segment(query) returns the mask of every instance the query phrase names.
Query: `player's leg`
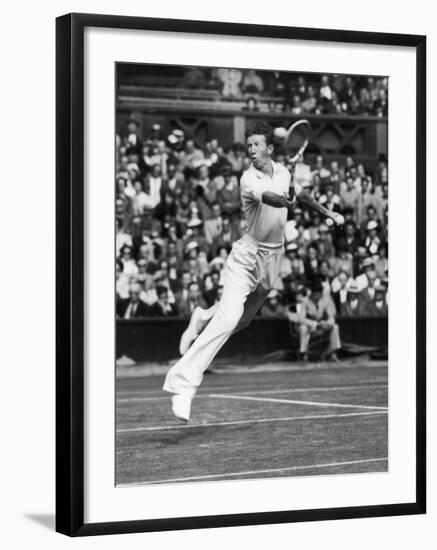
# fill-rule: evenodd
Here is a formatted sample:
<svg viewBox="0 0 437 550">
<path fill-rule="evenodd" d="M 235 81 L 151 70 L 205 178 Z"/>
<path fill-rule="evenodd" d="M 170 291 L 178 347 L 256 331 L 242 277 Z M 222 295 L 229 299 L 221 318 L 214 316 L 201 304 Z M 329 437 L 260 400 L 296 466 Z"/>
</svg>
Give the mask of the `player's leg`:
<svg viewBox="0 0 437 550">
<path fill-rule="evenodd" d="M 248 296 L 257 285 L 258 279 L 256 249 L 248 242 L 240 240 L 234 246 L 225 268 L 223 292 L 221 299 L 212 318 L 182 358 L 171 368 L 166 377 L 163 389 L 170 392 L 183 397 L 176 400 L 182 402 L 181 409 L 185 409 L 184 415 L 175 412 L 175 399 L 173 402 L 173 410 L 177 417 L 187 420 L 189 416 L 189 404 L 202 380 L 204 372 L 237 326 L 243 314 L 245 302 Z"/>
<path fill-rule="evenodd" d="M 187 328 L 182 334 L 179 347 L 180 354 L 183 355 L 187 352 L 192 343 L 198 336 L 213 316 L 217 308 L 217 304 L 215 304 L 206 310 L 200 307 L 195 308 L 192 314 Z"/>
<path fill-rule="evenodd" d="M 268 294 L 273 287 L 279 275 L 280 265 L 283 255 L 283 247 L 271 250 L 260 250 L 258 254 L 258 269 L 262 274 L 260 282 L 254 291 L 248 297 L 245 303 L 243 315 L 235 331 L 236 332 L 247 327 L 255 316 L 263 304 Z"/>
<path fill-rule="evenodd" d="M 248 296 L 244 305 L 244 309 L 243 314 L 234 332 L 234 333 L 239 331 L 247 327 L 255 316 L 259 310 L 262 306 L 270 290 L 265 288 L 261 285 L 258 285 L 256 289 Z"/>
</svg>

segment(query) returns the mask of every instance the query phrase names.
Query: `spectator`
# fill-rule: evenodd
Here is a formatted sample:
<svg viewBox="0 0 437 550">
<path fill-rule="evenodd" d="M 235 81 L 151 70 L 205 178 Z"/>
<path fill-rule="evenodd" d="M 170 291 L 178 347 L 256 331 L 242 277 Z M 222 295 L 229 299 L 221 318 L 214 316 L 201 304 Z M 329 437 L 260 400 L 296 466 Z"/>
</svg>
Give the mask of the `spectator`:
<svg viewBox="0 0 437 550">
<path fill-rule="evenodd" d="M 174 317 L 178 315 L 175 305 L 169 302 L 169 292 L 167 286 L 160 285 L 156 287 L 157 301 L 153 305 L 149 306 L 148 315 L 154 317 Z"/>
<path fill-rule="evenodd" d="M 355 215 L 355 221 L 358 222 L 358 215 L 361 192 L 355 187 L 353 178 L 350 174 L 346 179 L 346 188 L 340 191 L 340 203 L 342 212 L 346 208 L 352 209 Z"/>
<path fill-rule="evenodd" d="M 205 75 L 203 71 L 198 67 L 191 67 L 186 70 L 182 82 L 183 86 L 190 89 L 201 89 L 207 87 L 207 80 Z"/>
<path fill-rule="evenodd" d="M 138 283 L 131 283 L 129 287 L 129 298 L 125 299 L 120 299 L 117 305 L 117 315 L 119 318 L 130 319 L 136 318 L 147 317 L 149 310 L 148 306 L 141 300 L 140 301 L 141 285 Z"/>
<path fill-rule="evenodd" d="M 372 220 L 367 223 L 367 234 L 364 243 L 369 254 L 373 256 L 378 254 L 382 242 L 378 234 L 378 222 Z"/>
<path fill-rule="evenodd" d="M 380 284 L 380 280 L 376 277 L 374 277 L 375 271 L 375 262 L 371 257 L 366 257 L 362 263 L 362 272 L 356 278 L 356 283 L 360 291 L 368 287 L 369 283 L 369 279 L 373 279 L 373 286 L 377 286 Z"/>
<path fill-rule="evenodd" d="M 261 316 L 271 318 L 285 318 L 285 310 L 284 306 L 280 303 L 278 290 L 271 290 L 268 295 L 266 300 L 262 307 L 260 312 Z"/>
<path fill-rule="evenodd" d="M 221 85 L 221 92 L 224 97 L 229 98 L 237 98 L 241 97 L 241 92 L 240 85 L 243 77 L 242 72 L 236 69 L 225 68 L 217 69 L 217 77 Z"/>
<path fill-rule="evenodd" d="M 132 255 L 132 247 L 125 244 L 120 251 L 120 259 L 123 265 L 123 273 L 128 276 L 135 275 L 138 271 L 135 260 Z"/>
<path fill-rule="evenodd" d="M 220 294 L 223 275 L 222 266 L 232 246 L 245 229 L 240 200 L 239 176 L 251 163 L 243 143 L 236 143 L 225 151 L 219 139 L 212 134 L 202 147 L 180 129 L 174 129 L 164 141 L 161 123 L 152 123 L 149 135 L 142 134 L 140 125 L 132 123 L 129 131 L 121 131 L 116 143 L 116 184 L 115 188 L 116 234 L 116 279 L 117 309 L 121 300 L 129 299 L 129 286 L 136 283 L 140 288 L 140 301 L 154 308 L 158 302 L 157 287 L 166 286 L 168 303 L 177 309 L 182 302 L 187 306 L 189 284 L 197 282 L 201 296 L 211 306 Z M 388 277 L 387 240 L 388 174 L 387 159 L 381 154 L 374 172 L 372 162 L 367 165 L 357 162 L 358 156 L 333 155 L 324 148 L 326 158 L 312 150 L 297 164 L 295 180 L 323 204 L 341 211 L 346 221 L 342 230 L 328 228 L 317 213 L 309 214 L 305 208 L 296 207 L 291 213 L 286 229 L 286 253 L 275 289 L 282 295 L 286 305 L 294 302 L 294 295 L 299 286 L 320 283 L 326 296 L 331 295 L 337 306 L 346 304 L 345 296 L 354 276 L 359 292 L 359 314 L 374 315 L 375 291 Z M 272 77 L 267 88 L 276 82 L 280 108 L 287 87 L 287 106 L 295 95 L 296 114 L 307 112 L 332 112 L 338 109 L 344 115 L 358 109 L 371 114 L 382 111 L 387 93 L 387 82 L 380 78 L 363 81 L 351 76 L 322 76 L 320 98 L 316 75 L 308 78 L 308 82 L 300 75 L 284 76 L 278 73 L 281 78 Z M 277 146 L 275 153 L 275 161 L 290 168 L 290 153 Z M 365 289 L 369 287 L 369 271 L 376 271 L 376 280 L 371 283 L 367 294 L 374 294 L 363 310 Z M 254 92 L 256 101 L 266 109 L 263 93 Z M 234 84 L 238 81 L 238 72 L 226 69 Z M 385 297 L 385 307 L 379 307 L 378 314 L 386 315 L 387 301 Z M 242 95 L 239 90 L 228 98 Z M 194 79 L 196 70 L 187 74 Z"/>
<path fill-rule="evenodd" d="M 262 78 L 258 75 L 257 75 L 255 70 L 249 69 L 251 70 L 246 71 L 241 84 L 241 87 L 244 94 L 259 94 L 263 92 L 264 88 L 264 84 Z"/>
<path fill-rule="evenodd" d="M 344 304 L 346 304 L 348 297 L 348 292 L 353 282 L 352 278 L 351 278 L 349 273 L 345 271 L 340 271 L 337 277 L 334 278 L 331 285 L 332 289 L 332 295 L 335 306 L 337 312 L 341 312 L 341 309 Z"/>
<path fill-rule="evenodd" d="M 340 304 L 340 315 L 346 317 L 358 317 L 363 316 L 365 311 L 365 306 L 361 294 L 361 292 L 355 282 L 350 284 L 347 293 L 347 301 Z"/>
<path fill-rule="evenodd" d="M 388 313 L 388 310 L 386 298 L 386 289 L 382 286 L 375 286 L 375 292 L 374 299 L 371 305 L 370 314 L 374 316 L 381 317 L 387 317 Z"/>
<path fill-rule="evenodd" d="M 308 86 L 306 95 L 305 99 L 301 102 L 301 105 L 303 112 L 309 113 L 313 113 L 315 110 L 317 103 L 316 94 L 313 86 Z"/>
<path fill-rule="evenodd" d="M 181 304 L 180 313 L 184 318 L 189 319 L 195 308 L 198 307 L 205 309 L 208 307 L 202 296 L 199 283 L 194 281 L 191 281 L 188 287 L 188 300 L 184 303 Z"/>
<path fill-rule="evenodd" d="M 326 348 L 323 353 L 329 359 L 337 361 L 337 351 L 341 346 L 338 326 L 335 319 L 335 307 L 330 297 L 322 294 L 323 288 L 319 281 L 314 281 L 309 299 L 307 298 L 303 291 L 299 291 L 296 296 L 296 305 L 293 311 L 288 311 L 287 316 L 291 324 L 292 330 L 297 333 L 299 340 L 299 356 L 302 361 L 308 360 L 308 350 L 311 339 L 320 339 Z"/>
<path fill-rule="evenodd" d="M 257 112 L 260 110 L 259 108 L 257 99 L 253 96 L 248 96 L 246 99 L 246 103 L 244 107 L 243 106 L 243 111 L 253 112 Z"/>
<path fill-rule="evenodd" d="M 376 271 L 373 268 L 373 264 L 372 267 L 366 271 L 366 275 L 367 283 L 365 287 L 361 292 L 362 299 L 366 309 L 365 314 L 371 315 L 372 310 L 372 306 L 375 299 L 375 289 L 380 286 L 380 280 L 378 279 Z"/>
<path fill-rule="evenodd" d="M 317 251 L 317 257 L 321 260 L 328 260 L 334 256 L 335 252 L 328 226 L 324 223 L 319 226 L 319 235 L 318 239 L 313 243 Z"/>
</svg>

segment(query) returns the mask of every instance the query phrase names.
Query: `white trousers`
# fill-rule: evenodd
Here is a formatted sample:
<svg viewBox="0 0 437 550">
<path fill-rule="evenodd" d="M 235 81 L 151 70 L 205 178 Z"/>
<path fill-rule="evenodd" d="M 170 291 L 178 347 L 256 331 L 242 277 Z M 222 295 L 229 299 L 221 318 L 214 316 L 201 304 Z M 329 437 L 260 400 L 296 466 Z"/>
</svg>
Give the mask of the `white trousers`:
<svg viewBox="0 0 437 550">
<path fill-rule="evenodd" d="M 203 374 L 219 351 L 233 333 L 246 327 L 257 313 L 278 276 L 284 248 L 282 244 L 272 248 L 264 247 L 250 236 L 246 234 L 242 238 L 235 242 L 224 269 L 222 297 L 218 304 L 205 312 L 205 322 L 210 318 L 209 322 L 186 353 L 167 373 L 163 389 L 169 392 L 181 394 L 193 397 L 203 378 Z"/>
</svg>

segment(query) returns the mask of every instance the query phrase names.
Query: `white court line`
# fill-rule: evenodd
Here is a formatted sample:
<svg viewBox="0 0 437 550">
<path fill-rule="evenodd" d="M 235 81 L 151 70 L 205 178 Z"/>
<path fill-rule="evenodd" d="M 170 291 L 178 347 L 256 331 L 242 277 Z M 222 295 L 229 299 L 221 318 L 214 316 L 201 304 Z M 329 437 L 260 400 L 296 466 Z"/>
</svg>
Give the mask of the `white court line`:
<svg viewBox="0 0 437 550">
<path fill-rule="evenodd" d="M 372 385 L 369 384 L 363 385 L 327 387 L 328 386 L 320 387 L 294 388 L 290 389 L 276 389 L 270 390 L 258 389 L 238 392 L 239 395 L 249 395 L 261 393 L 266 394 L 294 393 L 305 392 L 343 391 L 347 390 L 364 389 L 370 389 L 374 388 L 379 389 L 388 387 L 388 384 L 379 384 L 377 383 Z M 118 398 L 117 403 L 150 401 L 163 400 L 167 400 L 169 396 L 164 396 L 142 397 L 122 398 Z M 209 391 L 213 390 L 216 391 L 231 390 L 236 388 L 228 386 L 224 387 L 211 388 Z M 210 397 L 210 394 L 205 391 L 201 393 L 200 392 L 196 395 L 196 399 L 203 397 Z"/>
<path fill-rule="evenodd" d="M 370 412 L 360 412 L 336 414 L 308 415 L 304 416 L 252 419 L 231 421 L 203 423 L 204 424 L 182 424 L 172 425 L 129 428 L 123 428 L 116 430 L 117 434 L 137 432 L 157 431 L 199 428 L 217 426 L 225 426 L 236 425 L 253 424 L 274 422 L 287 421 L 309 420 L 331 418 L 341 418 L 359 416 L 366 416 L 387 414 L 387 411 L 374 411 Z"/>
<path fill-rule="evenodd" d="M 352 408 L 374 410 L 388 410 L 388 407 L 359 405 L 349 404 L 345 404 L 322 402 L 305 401 L 281 399 L 274 398 L 254 397 L 243 395 L 221 394 L 210 394 L 210 397 L 224 399 L 233 399 L 257 401 L 277 403 L 293 404 L 313 406 L 344 408 Z"/>
<path fill-rule="evenodd" d="M 352 461 L 339 462 L 288 467 L 271 469 L 247 471 L 241 472 L 205 475 L 161 480 L 146 482 L 137 482 L 115 485 L 119 488 L 153 484 L 170 483 L 188 481 L 202 480 L 215 479 L 225 477 L 231 477 L 262 474 L 268 474 L 282 472 L 315 469 L 343 466 L 376 462 L 387 461 L 389 458 L 373 458 L 371 459 L 364 459 Z"/>
</svg>

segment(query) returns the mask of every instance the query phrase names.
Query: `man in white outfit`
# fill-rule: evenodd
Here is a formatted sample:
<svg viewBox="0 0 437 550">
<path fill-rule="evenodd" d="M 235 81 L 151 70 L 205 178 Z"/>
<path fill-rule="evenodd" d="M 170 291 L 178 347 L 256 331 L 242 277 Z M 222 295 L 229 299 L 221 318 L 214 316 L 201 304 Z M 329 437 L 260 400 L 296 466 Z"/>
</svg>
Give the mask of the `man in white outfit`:
<svg viewBox="0 0 437 550">
<path fill-rule="evenodd" d="M 287 168 L 271 160 L 274 148 L 272 128 L 261 122 L 257 122 L 246 133 L 247 145 L 252 164 L 241 176 L 241 194 L 242 208 L 247 224 L 247 230 L 244 236 L 235 243 L 224 267 L 222 296 L 219 302 L 207 310 L 198 307 L 193 313 L 188 327 L 182 336 L 180 345 L 181 359 L 168 371 L 163 388 L 172 394 L 172 409 L 175 416 L 183 421 L 189 421 L 191 402 L 206 370 L 218 352 L 233 333 L 246 327 L 260 308 L 277 279 L 284 250 L 284 232 L 288 210 L 297 200 L 316 210 L 333 223 L 340 225 L 345 221 L 340 214 L 327 210 L 295 182 Z"/>
</svg>

